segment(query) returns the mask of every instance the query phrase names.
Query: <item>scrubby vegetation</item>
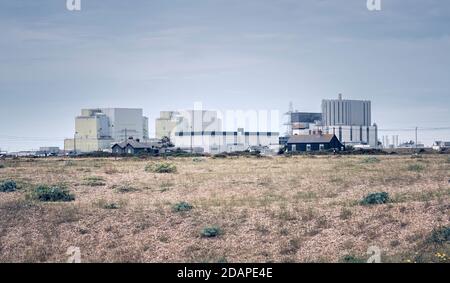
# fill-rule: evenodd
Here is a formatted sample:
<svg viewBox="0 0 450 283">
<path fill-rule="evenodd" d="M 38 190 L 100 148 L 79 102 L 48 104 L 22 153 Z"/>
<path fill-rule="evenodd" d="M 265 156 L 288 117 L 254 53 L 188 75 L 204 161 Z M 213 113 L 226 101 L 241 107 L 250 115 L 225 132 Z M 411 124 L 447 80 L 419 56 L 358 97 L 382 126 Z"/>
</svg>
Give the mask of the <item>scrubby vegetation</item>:
<svg viewBox="0 0 450 283">
<path fill-rule="evenodd" d="M 214 159 L 223 158 L 227 158 L 227 155 L 225 154 L 216 154 L 211 157 Z"/>
<path fill-rule="evenodd" d="M 350 219 L 352 215 L 352 211 L 350 209 L 346 208 L 342 208 L 341 210 L 340 217 L 342 220 L 346 220 Z"/>
<path fill-rule="evenodd" d="M 177 170 L 176 166 L 173 164 L 163 162 L 165 163 L 162 163 L 150 164 L 145 167 L 145 171 L 147 172 L 160 173 L 175 173 Z"/>
<path fill-rule="evenodd" d="M 132 186 L 128 185 L 122 185 L 124 186 L 120 186 L 116 188 L 115 187 L 115 191 L 119 193 L 126 193 L 139 191 L 138 189 Z"/>
<path fill-rule="evenodd" d="M 65 262 L 67 246 L 83 243 L 83 262 L 216 262 L 225 257 L 229 262 L 363 262 L 370 257 L 366 253 L 369 246 L 376 245 L 382 250 L 382 262 L 447 262 L 450 252 L 447 229 L 434 227 L 450 227 L 447 154 L 424 154 L 422 159 L 412 160 L 410 155 L 377 155 L 372 153 L 365 156 L 339 155 L 317 155 L 314 159 L 306 155 L 278 156 L 263 160 L 240 155 L 214 159 L 204 156 L 205 162 L 194 161 L 197 157 L 149 157 L 144 159 L 135 157 L 101 158 L 49 158 L 6 160 L 7 170 L 0 170 L 0 180 L 15 180 L 19 189 L 12 193 L 0 193 L 1 262 Z M 67 193 L 76 197 L 74 202 L 44 203 L 28 198 L 34 191 L 37 182 L 70 189 Z M 170 163 L 177 166 L 178 174 L 144 173 L 146 164 Z M 92 188 L 85 184 L 93 176 L 99 176 L 106 185 Z M 407 171 L 408 165 L 415 163 L 426 166 L 422 174 Z M 39 194 L 42 201 L 60 199 L 49 194 Z M 363 161 L 367 157 L 375 157 L 381 161 L 370 165 Z M 367 197 L 371 193 L 380 194 L 386 192 L 389 198 Z M 74 162 L 69 166 L 64 166 L 66 159 Z"/>
<path fill-rule="evenodd" d="M 413 164 L 410 164 L 407 168 L 408 171 L 419 172 L 423 171 L 425 168 L 425 166 L 421 164 L 417 163 Z"/>
<path fill-rule="evenodd" d="M 85 185 L 93 187 L 101 186 L 105 186 L 106 185 L 105 180 L 103 177 L 95 176 L 90 176 L 85 179 Z"/>
<path fill-rule="evenodd" d="M 380 161 L 381 160 L 376 157 L 366 157 L 368 158 L 364 158 L 362 161 L 362 163 L 370 164 L 375 163 L 379 163 Z"/>
<path fill-rule="evenodd" d="M 205 227 L 201 232 L 201 236 L 203 237 L 210 238 L 219 236 L 222 232 L 221 229 L 215 226 L 211 227 Z"/>
<path fill-rule="evenodd" d="M 2 169 L 6 167 L 4 164 L 0 163 L 0 169 Z"/>
<path fill-rule="evenodd" d="M 390 200 L 389 195 L 388 193 L 384 192 L 376 192 L 378 193 L 373 193 L 369 194 L 365 197 L 363 199 L 361 202 L 361 205 L 369 205 L 384 204 L 388 202 Z"/>
<path fill-rule="evenodd" d="M 16 191 L 17 187 L 17 185 L 15 181 L 11 180 L 7 180 L 0 183 L 0 192 L 11 192 Z"/>
<path fill-rule="evenodd" d="M 176 204 L 171 209 L 175 212 L 185 212 L 190 210 L 193 209 L 193 206 L 190 204 L 186 202 L 180 202 Z"/>
<path fill-rule="evenodd" d="M 367 262 L 363 259 L 352 255 L 347 255 L 343 257 L 338 261 L 341 263 L 363 263 Z"/>
<path fill-rule="evenodd" d="M 58 187 L 56 186 L 53 187 L 42 185 L 37 187 L 31 192 L 31 197 L 32 199 L 44 202 L 67 202 L 75 200 L 75 196 L 68 191 L 67 189 Z"/>
<path fill-rule="evenodd" d="M 433 230 L 429 238 L 429 242 L 431 243 L 438 244 L 450 243 L 450 227 L 440 227 Z"/>
</svg>

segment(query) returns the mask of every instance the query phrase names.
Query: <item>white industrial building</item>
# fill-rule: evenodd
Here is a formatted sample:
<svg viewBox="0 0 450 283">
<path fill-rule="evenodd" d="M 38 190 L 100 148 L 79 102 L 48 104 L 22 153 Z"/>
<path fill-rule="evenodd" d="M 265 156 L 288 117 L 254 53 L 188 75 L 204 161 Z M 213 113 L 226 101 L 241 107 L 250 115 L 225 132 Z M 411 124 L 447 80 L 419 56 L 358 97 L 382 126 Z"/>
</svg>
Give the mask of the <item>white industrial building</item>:
<svg viewBox="0 0 450 283">
<path fill-rule="evenodd" d="M 204 152 L 215 154 L 225 152 L 243 151 L 248 150 L 253 147 L 266 147 L 275 150 L 279 148 L 279 132 L 246 132 L 241 128 L 237 131 L 202 131 L 198 132 L 194 131 L 190 132 L 174 132 L 171 137 L 172 142 L 174 143 L 176 147 L 185 148 L 203 148 Z"/>
<path fill-rule="evenodd" d="M 201 110 L 186 110 L 182 111 L 160 111 L 160 117 L 155 120 L 155 124 L 156 138 L 171 137 L 176 132 L 187 132 L 194 131 L 198 132 L 207 131 L 222 131 L 222 123 L 221 119 L 218 119 L 217 111 Z"/>
<path fill-rule="evenodd" d="M 338 99 L 322 100 L 322 124 L 325 126 L 334 126 L 338 125 L 355 126 L 371 126 L 371 101 L 359 100 L 350 100 L 342 99 L 342 94 L 339 94 Z"/>
<path fill-rule="evenodd" d="M 82 109 L 81 114 L 75 118 L 75 131 L 74 138 L 65 140 L 65 151 L 88 152 L 110 150 L 112 143 L 126 140 L 130 137 L 140 140 L 148 140 L 148 118 L 143 116 L 143 109 L 119 108 L 103 108 L 101 109 Z"/>
</svg>

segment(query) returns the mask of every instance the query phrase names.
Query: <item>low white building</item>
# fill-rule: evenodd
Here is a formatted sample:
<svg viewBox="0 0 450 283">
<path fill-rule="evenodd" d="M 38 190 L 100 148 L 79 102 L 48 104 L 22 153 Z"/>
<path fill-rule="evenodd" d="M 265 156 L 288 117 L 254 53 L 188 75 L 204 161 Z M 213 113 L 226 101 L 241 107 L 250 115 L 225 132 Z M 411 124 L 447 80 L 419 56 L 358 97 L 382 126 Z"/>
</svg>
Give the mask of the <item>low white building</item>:
<svg viewBox="0 0 450 283">
<path fill-rule="evenodd" d="M 433 145 L 433 147 L 432 145 L 433 150 L 437 150 L 438 151 L 446 149 L 450 149 L 450 141 L 436 141 Z"/>
<path fill-rule="evenodd" d="M 218 117 L 217 111 L 203 110 L 184 110 L 182 111 L 160 111 L 160 117 L 155 120 L 155 124 L 156 138 L 170 137 L 175 132 L 182 132 L 195 131 L 199 132 L 204 131 L 222 131 L 222 121 Z"/>
<path fill-rule="evenodd" d="M 203 148 L 205 152 L 215 154 L 225 152 L 245 151 L 255 146 L 264 147 L 268 147 L 274 150 L 278 150 L 279 146 L 279 132 L 246 132 L 242 129 L 238 129 L 238 131 L 214 131 L 192 132 L 176 132 L 171 135 L 171 140 L 175 147 L 184 148 Z"/>
</svg>

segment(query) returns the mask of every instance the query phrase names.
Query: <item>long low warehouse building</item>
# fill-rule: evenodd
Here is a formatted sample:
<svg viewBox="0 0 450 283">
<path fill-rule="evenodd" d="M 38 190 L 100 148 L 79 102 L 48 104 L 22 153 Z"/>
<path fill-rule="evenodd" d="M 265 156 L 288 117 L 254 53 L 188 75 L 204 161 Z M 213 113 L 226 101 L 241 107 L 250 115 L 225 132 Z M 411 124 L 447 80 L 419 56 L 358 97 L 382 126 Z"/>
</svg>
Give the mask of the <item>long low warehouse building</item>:
<svg viewBox="0 0 450 283">
<path fill-rule="evenodd" d="M 203 148 L 205 152 L 214 154 L 219 153 L 226 152 L 243 151 L 247 150 L 251 147 L 267 147 L 276 150 L 279 148 L 279 132 L 245 132 L 242 128 L 237 131 L 220 131 L 190 132 L 176 132 L 172 135 L 171 139 L 176 147 L 185 148 Z"/>
</svg>

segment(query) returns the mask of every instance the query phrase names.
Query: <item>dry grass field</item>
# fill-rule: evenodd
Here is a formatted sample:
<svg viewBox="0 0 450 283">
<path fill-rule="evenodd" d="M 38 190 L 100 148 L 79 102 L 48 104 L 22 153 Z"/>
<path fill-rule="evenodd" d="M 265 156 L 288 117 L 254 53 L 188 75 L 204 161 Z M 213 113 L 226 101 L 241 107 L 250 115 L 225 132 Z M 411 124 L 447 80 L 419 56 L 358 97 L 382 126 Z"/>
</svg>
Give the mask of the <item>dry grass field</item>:
<svg viewBox="0 0 450 283">
<path fill-rule="evenodd" d="M 0 161 L 0 180 L 14 180 L 18 187 L 16 191 L 0 193 L 0 262 L 66 262 L 68 246 L 80 247 L 82 262 L 330 262 L 366 260 L 368 246 L 377 246 L 381 249 L 383 262 L 427 261 L 448 261 L 450 235 L 433 241 L 430 237 L 437 228 L 450 226 L 450 158 L 446 155 L 426 155 L 416 158 L 406 156 L 327 156 L 192 158 L 149 159 L 143 160 L 137 158 L 119 159 L 108 158 L 76 159 L 24 159 Z M 40 184 L 67 188 L 76 198 L 72 202 L 44 202 L 31 198 L 31 192 Z M 363 205 L 359 202 L 368 194 L 374 192 L 388 192 L 390 200 L 387 204 Z M 176 166 L 176 173 L 154 173 L 144 169 L 165 161 Z M 217 227 L 220 233 L 215 237 L 204 237 L 201 233 L 206 227 Z M 192 205 L 192 209 L 185 211 L 175 211 L 173 206 L 182 201 Z"/>
</svg>

